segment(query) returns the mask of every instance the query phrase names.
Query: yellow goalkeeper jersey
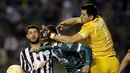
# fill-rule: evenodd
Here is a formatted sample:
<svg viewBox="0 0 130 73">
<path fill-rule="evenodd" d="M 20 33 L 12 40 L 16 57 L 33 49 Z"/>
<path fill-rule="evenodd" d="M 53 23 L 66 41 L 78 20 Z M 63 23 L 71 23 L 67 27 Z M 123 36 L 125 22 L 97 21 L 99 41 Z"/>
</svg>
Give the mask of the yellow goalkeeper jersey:
<svg viewBox="0 0 130 73">
<path fill-rule="evenodd" d="M 115 51 L 114 50 L 112 38 L 110 33 L 104 20 L 99 16 L 98 16 L 92 21 L 88 22 L 84 24 L 83 25 L 80 31 L 79 32 L 80 36 L 81 34 L 82 36 L 85 40 L 85 43 L 80 43 L 88 46 L 92 49 L 92 50 L 94 57 L 94 58 L 101 57 L 107 57 L 116 55 Z"/>
</svg>

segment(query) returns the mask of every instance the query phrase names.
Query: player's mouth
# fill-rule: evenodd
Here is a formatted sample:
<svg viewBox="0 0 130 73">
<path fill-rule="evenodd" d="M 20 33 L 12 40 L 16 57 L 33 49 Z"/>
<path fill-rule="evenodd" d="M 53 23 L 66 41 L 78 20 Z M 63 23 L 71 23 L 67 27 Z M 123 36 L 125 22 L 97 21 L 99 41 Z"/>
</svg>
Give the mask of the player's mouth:
<svg viewBox="0 0 130 73">
<path fill-rule="evenodd" d="M 33 37 L 30 39 L 35 40 L 36 40 L 36 37 Z"/>
</svg>

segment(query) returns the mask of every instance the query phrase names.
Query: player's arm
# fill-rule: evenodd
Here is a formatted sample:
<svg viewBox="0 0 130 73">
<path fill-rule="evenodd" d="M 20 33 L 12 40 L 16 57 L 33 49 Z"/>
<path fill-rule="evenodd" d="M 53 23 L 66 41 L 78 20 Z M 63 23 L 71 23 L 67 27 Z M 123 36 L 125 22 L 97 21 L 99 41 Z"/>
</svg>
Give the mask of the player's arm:
<svg viewBox="0 0 130 73">
<path fill-rule="evenodd" d="M 29 66 L 27 62 L 26 62 L 22 52 L 20 54 L 20 60 L 21 66 L 23 70 L 23 71 L 27 72 L 25 71 L 30 71 L 29 67 L 27 66 Z"/>
<path fill-rule="evenodd" d="M 82 72 L 84 73 L 88 73 L 90 68 L 90 63 L 92 59 L 92 50 L 86 46 L 80 45 L 79 43 L 80 47 L 79 50 L 80 52 L 84 52 L 84 57 L 83 55 L 85 62 L 83 65 L 85 66 L 82 68 Z"/>
<path fill-rule="evenodd" d="M 57 35 L 50 37 L 50 38 L 58 41 L 64 43 L 71 44 L 79 41 L 83 39 L 83 37 L 79 34 L 78 33 L 72 36 L 59 35 Z"/>
<path fill-rule="evenodd" d="M 66 51 L 70 51 L 77 52 L 77 49 L 79 45 L 78 44 L 78 43 L 71 44 L 59 43 L 58 48 L 59 46 L 61 50 Z"/>
<path fill-rule="evenodd" d="M 83 52 L 84 53 L 84 57 L 85 61 L 84 65 L 90 65 L 90 63 L 92 59 L 92 50 L 89 48 L 82 45 L 81 44 L 79 52 Z"/>
<path fill-rule="evenodd" d="M 85 51 L 85 62 L 83 67 L 82 70 L 83 73 L 88 73 L 90 69 L 90 65 L 92 54 L 90 53 L 87 52 L 89 51 Z"/>
<path fill-rule="evenodd" d="M 127 65 L 130 59 L 130 53 L 129 51 L 125 57 L 124 57 L 123 61 L 122 61 L 118 71 L 118 73 L 121 73 L 123 70 Z"/>
<path fill-rule="evenodd" d="M 82 19 L 81 21 L 81 17 L 76 17 L 78 18 L 71 18 L 65 21 L 60 23 L 60 25 L 64 25 L 67 26 L 75 24 L 83 24 Z"/>
<path fill-rule="evenodd" d="M 58 35 L 54 33 L 51 33 L 50 38 L 61 42 L 71 44 L 79 41 L 85 39 L 89 34 L 90 36 L 90 34 L 92 31 L 93 27 L 92 26 L 87 24 L 88 25 L 83 25 L 80 31 L 76 34 L 72 36 Z"/>
</svg>

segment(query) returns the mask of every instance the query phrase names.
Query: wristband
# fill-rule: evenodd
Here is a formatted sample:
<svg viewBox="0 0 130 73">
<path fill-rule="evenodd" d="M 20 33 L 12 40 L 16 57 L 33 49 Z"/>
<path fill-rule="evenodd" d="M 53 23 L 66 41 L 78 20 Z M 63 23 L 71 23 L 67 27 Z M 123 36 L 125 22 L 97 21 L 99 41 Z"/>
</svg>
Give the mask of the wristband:
<svg viewBox="0 0 130 73">
<path fill-rule="evenodd" d="M 55 33 L 51 33 L 50 38 L 53 39 L 55 38 L 56 34 Z"/>
</svg>

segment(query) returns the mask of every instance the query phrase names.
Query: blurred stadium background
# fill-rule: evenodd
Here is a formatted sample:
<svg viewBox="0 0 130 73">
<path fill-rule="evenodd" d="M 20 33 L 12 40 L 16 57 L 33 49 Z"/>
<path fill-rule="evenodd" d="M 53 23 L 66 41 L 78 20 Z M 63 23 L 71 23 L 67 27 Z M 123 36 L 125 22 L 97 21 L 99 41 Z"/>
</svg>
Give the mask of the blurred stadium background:
<svg viewBox="0 0 130 73">
<path fill-rule="evenodd" d="M 63 21 L 71 17 L 75 17 L 80 16 L 80 8 L 83 4 L 88 3 L 90 2 L 95 4 L 97 6 L 99 13 L 106 21 L 113 38 L 115 45 L 115 49 L 117 53 L 117 56 L 120 61 L 120 63 L 127 52 L 128 49 L 130 49 L 130 5 L 130 1 L 128 0 L 0 0 L 0 73 L 6 73 L 6 70 L 9 65 L 16 64 L 20 64 L 19 59 L 19 55 L 20 51 L 27 47 L 29 43 L 28 42 L 25 35 L 25 31 L 27 26 L 30 25 L 38 25 L 40 28 L 42 24 L 46 25 L 51 24 L 55 25 L 55 26 L 62 21 Z M 54 69 L 55 73 L 66 73 L 65 69 L 55 60 L 54 61 Z M 68 27 L 67 27 L 65 32 L 64 33 L 65 35 L 67 31 L 71 32 L 68 34 L 72 34 L 76 32 L 77 32 L 80 27 L 81 26 L 74 25 L 76 26 Z M 130 73 L 130 65 L 128 65 L 124 71 L 124 73 Z M 74 28 L 71 30 L 66 30 L 70 28 Z"/>
</svg>

